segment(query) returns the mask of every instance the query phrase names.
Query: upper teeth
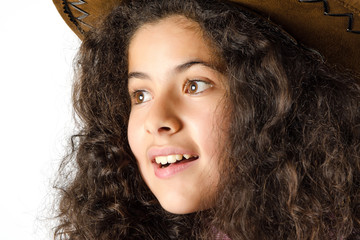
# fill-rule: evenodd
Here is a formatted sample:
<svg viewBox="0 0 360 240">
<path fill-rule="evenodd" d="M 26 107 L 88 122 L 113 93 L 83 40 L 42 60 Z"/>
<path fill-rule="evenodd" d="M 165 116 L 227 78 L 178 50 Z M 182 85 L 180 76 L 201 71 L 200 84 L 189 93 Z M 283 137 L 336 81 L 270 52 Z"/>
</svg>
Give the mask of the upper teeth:
<svg viewBox="0 0 360 240">
<path fill-rule="evenodd" d="M 161 164 L 164 165 L 170 163 L 174 163 L 178 160 L 179 161 L 183 159 L 183 156 L 186 159 L 188 159 L 195 156 L 187 154 L 175 154 L 177 155 L 160 156 L 155 157 L 155 160 L 157 164 Z"/>
</svg>

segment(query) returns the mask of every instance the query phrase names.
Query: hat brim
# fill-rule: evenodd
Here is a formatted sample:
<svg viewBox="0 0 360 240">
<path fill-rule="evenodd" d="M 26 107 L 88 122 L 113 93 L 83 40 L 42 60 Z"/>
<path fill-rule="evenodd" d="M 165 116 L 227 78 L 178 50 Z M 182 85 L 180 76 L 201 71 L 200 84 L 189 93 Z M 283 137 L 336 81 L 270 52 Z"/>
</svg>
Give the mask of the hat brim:
<svg viewBox="0 0 360 240">
<path fill-rule="evenodd" d="M 351 69 L 356 72 L 360 73 L 360 1 L 354 0 L 345 0 L 341 1 L 333 0 L 284 0 L 280 1 L 276 0 L 234 0 L 248 9 L 257 13 L 270 20 L 281 27 L 298 41 L 316 50 L 322 54 L 329 63 Z M 84 33 L 90 30 L 99 20 L 110 12 L 122 0 L 109 0 L 105 1 L 97 0 L 87 0 L 86 2 L 82 0 L 53 0 L 57 9 L 64 20 L 80 39 L 84 39 Z"/>
</svg>

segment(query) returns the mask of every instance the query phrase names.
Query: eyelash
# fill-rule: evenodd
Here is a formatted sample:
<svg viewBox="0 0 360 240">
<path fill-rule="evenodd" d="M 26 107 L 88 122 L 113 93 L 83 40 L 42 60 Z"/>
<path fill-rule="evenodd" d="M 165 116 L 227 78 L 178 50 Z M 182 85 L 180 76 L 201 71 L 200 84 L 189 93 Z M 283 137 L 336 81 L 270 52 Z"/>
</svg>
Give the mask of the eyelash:
<svg viewBox="0 0 360 240">
<path fill-rule="evenodd" d="M 183 89 L 184 93 L 192 95 L 196 95 L 201 93 L 212 87 L 213 85 L 212 83 L 208 81 L 201 80 L 195 79 L 197 80 L 188 80 L 184 85 Z M 145 100 L 136 101 L 141 97 L 144 99 L 147 97 L 145 95 L 144 97 L 144 93 L 150 94 L 147 90 L 141 89 L 137 90 L 136 90 L 131 93 L 131 101 L 136 105 L 144 103 L 148 101 L 150 100 L 143 101 Z M 206 85 L 206 89 L 203 90 L 198 92 L 191 93 L 191 87 L 193 83 L 197 83 L 196 89 L 193 91 L 197 91 L 199 88 L 199 83 L 204 84 Z M 138 95 L 138 94 L 142 94 L 142 95 Z M 202 86 L 203 88 L 205 87 L 203 86 Z"/>
</svg>

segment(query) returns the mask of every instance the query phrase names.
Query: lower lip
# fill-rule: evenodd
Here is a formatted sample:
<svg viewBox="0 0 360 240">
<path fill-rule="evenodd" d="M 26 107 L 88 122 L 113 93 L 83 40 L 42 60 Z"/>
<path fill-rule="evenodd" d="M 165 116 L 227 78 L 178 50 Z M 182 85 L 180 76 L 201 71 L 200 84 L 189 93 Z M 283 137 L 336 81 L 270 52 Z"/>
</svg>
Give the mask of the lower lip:
<svg viewBox="0 0 360 240">
<path fill-rule="evenodd" d="M 185 160 L 174 164 L 169 165 L 168 167 L 162 168 L 161 165 L 157 164 L 158 163 L 153 163 L 154 165 L 155 174 L 158 178 L 162 179 L 166 179 L 169 178 L 186 169 L 196 162 L 199 159 L 197 159 L 189 161 Z"/>
</svg>

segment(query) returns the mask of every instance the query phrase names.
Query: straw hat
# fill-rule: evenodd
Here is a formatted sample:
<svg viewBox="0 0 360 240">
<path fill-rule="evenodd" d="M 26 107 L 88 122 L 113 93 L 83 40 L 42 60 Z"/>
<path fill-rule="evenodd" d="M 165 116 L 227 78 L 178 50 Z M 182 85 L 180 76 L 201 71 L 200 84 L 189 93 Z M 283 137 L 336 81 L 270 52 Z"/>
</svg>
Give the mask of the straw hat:
<svg viewBox="0 0 360 240">
<path fill-rule="evenodd" d="M 328 62 L 348 68 L 360 73 L 360 0 L 234 0 L 249 9 L 256 12 L 280 26 L 291 35 L 300 42 L 320 52 L 325 57 Z M 68 25 L 77 35 L 82 40 L 85 32 L 92 28 L 99 19 L 109 13 L 121 0 L 52 0 L 60 14 Z"/>
</svg>

